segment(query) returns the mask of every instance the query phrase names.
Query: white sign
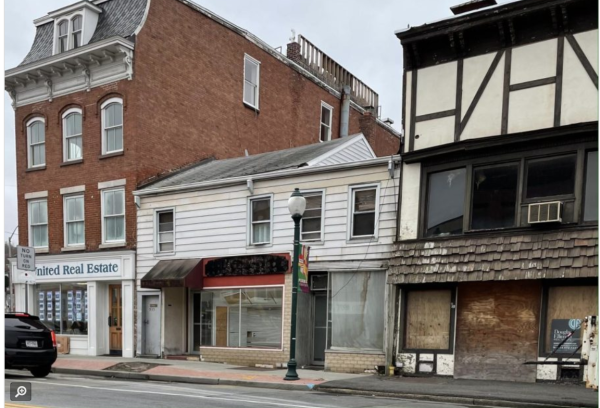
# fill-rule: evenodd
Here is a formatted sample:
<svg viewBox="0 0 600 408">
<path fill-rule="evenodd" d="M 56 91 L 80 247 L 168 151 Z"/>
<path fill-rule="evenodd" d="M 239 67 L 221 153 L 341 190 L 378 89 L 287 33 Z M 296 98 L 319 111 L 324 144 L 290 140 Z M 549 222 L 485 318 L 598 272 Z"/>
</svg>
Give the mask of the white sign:
<svg viewBox="0 0 600 408">
<path fill-rule="evenodd" d="M 35 250 L 33 247 L 17 246 L 17 268 L 22 270 L 31 271 L 36 271 L 35 262 Z"/>
<path fill-rule="evenodd" d="M 105 260 L 83 261 L 70 261 L 50 263 L 40 263 L 37 265 L 34 273 L 30 273 L 37 282 L 46 281 L 60 281 L 67 280 L 86 281 L 107 278 L 122 277 L 122 263 L 121 259 L 107 259 Z M 52 292 L 47 293 L 48 300 L 52 300 Z"/>
</svg>

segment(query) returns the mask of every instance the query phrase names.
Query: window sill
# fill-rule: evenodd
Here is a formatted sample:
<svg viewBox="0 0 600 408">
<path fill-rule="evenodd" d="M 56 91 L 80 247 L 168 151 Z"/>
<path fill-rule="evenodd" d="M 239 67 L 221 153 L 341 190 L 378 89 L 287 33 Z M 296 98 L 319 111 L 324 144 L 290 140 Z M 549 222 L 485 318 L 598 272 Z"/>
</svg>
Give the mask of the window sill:
<svg viewBox="0 0 600 408">
<path fill-rule="evenodd" d="M 64 167 L 66 166 L 78 164 L 83 163 L 83 159 L 80 159 L 76 160 L 66 161 L 60 164 L 60 167 Z"/>
<path fill-rule="evenodd" d="M 99 156 L 100 161 L 101 160 L 110 158 L 124 155 L 124 151 L 117 151 L 119 152 L 115 152 L 103 154 Z"/>
<path fill-rule="evenodd" d="M 324 241 L 322 240 L 313 240 L 315 241 L 310 240 L 306 240 L 302 241 L 301 239 L 300 243 L 304 245 L 313 246 L 320 246 L 324 245 Z"/>
<path fill-rule="evenodd" d="M 157 258 L 164 257 L 168 257 L 175 256 L 176 253 L 174 251 L 172 252 L 160 252 L 154 253 L 154 256 Z"/>
<path fill-rule="evenodd" d="M 35 249 L 35 253 L 38 254 L 49 253 L 49 248 L 47 247 L 40 247 L 36 248 L 33 249 Z"/>
<path fill-rule="evenodd" d="M 249 109 L 257 113 L 258 114 L 260 113 L 260 109 L 244 101 L 243 102 L 244 106 Z"/>
<path fill-rule="evenodd" d="M 349 245 L 355 244 L 359 245 L 363 244 L 376 243 L 378 242 L 378 237 L 374 236 L 370 236 L 372 237 L 364 237 L 350 238 L 345 242 Z"/>
<path fill-rule="evenodd" d="M 34 167 L 29 168 L 25 171 L 27 172 L 31 172 L 45 170 L 46 168 L 45 164 L 44 166 Z"/>
<path fill-rule="evenodd" d="M 99 245 L 99 248 L 102 249 L 113 248 L 124 247 L 126 246 L 126 242 L 116 242 L 114 243 L 106 243 Z"/>
<path fill-rule="evenodd" d="M 86 250 L 86 249 L 85 245 L 80 245 L 76 246 L 70 246 L 61 248 L 61 251 L 64 252 L 78 251 L 82 251 Z"/>
</svg>

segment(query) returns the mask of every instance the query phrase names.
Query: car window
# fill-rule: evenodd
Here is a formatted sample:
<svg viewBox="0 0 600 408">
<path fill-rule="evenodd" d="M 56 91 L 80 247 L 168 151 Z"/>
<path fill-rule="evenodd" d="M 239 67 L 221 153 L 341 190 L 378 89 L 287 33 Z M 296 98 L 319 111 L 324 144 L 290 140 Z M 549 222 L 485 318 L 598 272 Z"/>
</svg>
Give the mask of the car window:
<svg viewBox="0 0 600 408">
<path fill-rule="evenodd" d="M 6 316 L 5 314 L 5 328 L 31 329 L 42 329 L 46 327 L 38 319 L 34 319 L 30 317 L 24 317 Z"/>
</svg>

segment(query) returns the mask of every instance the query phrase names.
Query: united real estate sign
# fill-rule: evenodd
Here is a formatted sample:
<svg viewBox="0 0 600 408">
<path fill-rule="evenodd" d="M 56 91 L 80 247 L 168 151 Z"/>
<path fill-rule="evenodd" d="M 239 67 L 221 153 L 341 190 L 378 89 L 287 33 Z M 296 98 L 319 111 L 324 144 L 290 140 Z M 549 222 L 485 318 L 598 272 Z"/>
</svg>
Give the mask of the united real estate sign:
<svg viewBox="0 0 600 408">
<path fill-rule="evenodd" d="M 118 278 L 122 276 L 122 259 L 115 259 L 89 260 L 74 261 L 52 262 L 44 263 L 38 262 L 35 269 L 34 275 L 36 282 L 47 281 L 58 281 L 73 280 L 84 281 L 101 279 L 106 278 Z"/>
</svg>

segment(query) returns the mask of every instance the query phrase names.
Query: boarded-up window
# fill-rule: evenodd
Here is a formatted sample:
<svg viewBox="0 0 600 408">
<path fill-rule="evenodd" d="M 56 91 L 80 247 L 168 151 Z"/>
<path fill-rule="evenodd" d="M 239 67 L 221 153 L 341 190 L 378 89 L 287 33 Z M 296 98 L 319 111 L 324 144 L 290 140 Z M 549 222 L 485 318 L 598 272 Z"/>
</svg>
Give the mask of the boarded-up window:
<svg viewBox="0 0 600 408">
<path fill-rule="evenodd" d="M 587 316 L 598 314 L 598 286 L 563 286 L 561 287 L 550 287 L 548 291 L 546 321 L 546 326 L 545 351 L 550 354 L 560 343 L 559 339 L 553 342 L 553 321 L 555 330 L 562 330 L 561 321 L 566 321 L 565 330 L 568 330 L 568 324 L 567 320 L 578 319 L 582 320 Z M 563 350 L 562 346 L 558 351 L 558 354 L 570 354 L 568 346 Z M 581 334 L 579 329 L 579 332 L 574 333 L 574 337 L 580 338 Z M 562 336 L 559 332 L 556 336 Z"/>
<path fill-rule="evenodd" d="M 452 290 L 426 290 L 422 291 L 408 291 L 406 306 L 407 310 L 406 317 L 406 326 L 405 349 L 416 349 L 447 350 L 450 346 L 449 340 L 450 336 L 451 302 L 452 294 Z"/>
</svg>

